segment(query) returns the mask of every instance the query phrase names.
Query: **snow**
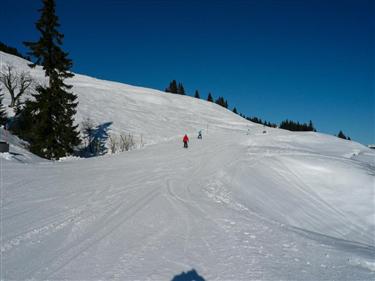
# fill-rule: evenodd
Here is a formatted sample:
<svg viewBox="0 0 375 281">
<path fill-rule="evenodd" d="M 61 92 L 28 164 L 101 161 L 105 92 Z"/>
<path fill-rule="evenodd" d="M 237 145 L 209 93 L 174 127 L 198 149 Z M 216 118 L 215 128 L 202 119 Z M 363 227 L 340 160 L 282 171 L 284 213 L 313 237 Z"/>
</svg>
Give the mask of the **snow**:
<svg viewBox="0 0 375 281">
<path fill-rule="evenodd" d="M 189 97 L 163 93 L 155 90 L 95 79 L 87 76 L 77 75 L 70 81 L 79 100 L 77 124 L 88 116 L 99 124 L 111 122 L 110 133 L 130 132 L 146 144 L 143 148 L 124 153 L 85 159 L 70 157 L 56 161 L 46 161 L 28 152 L 21 140 L 9 134 L 10 153 L 1 155 L 1 279 L 8 280 L 171 280 L 175 276 L 193 269 L 207 280 L 375 280 L 375 201 L 375 152 L 358 143 L 323 134 L 308 132 L 296 132 L 267 128 L 247 121 L 219 106 Z M 0 61 L 12 63 L 19 70 L 27 70 L 41 82 L 43 75 L 39 67 L 30 71 L 25 60 L 0 52 Z M 189 149 L 183 149 L 181 139 L 186 132 L 190 138 Z M 203 140 L 197 140 L 197 132 L 203 128 Z"/>
</svg>

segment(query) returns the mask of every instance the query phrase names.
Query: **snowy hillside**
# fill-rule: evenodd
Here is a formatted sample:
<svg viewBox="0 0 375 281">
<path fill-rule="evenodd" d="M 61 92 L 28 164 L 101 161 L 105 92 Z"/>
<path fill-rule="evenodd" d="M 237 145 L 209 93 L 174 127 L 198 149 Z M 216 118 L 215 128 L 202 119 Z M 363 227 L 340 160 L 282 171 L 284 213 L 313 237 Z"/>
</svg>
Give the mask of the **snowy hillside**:
<svg viewBox="0 0 375 281">
<path fill-rule="evenodd" d="M 1 155 L 1 280 L 54 280 L 59 279 L 82 280 L 170 280 L 182 272 L 194 269 L 207 280 L 374 280 L 375 276 L 375 152 L 361 144 L 318 133 L 291 132 L 263 127 L 247 121 L 219 106 L 189 97 L 76 75 L 70 82 L 79 100 L 77 124 L 88 116 L 99 124 L 107 124 L 111 133 L 131 132 L 146 144 L 144 148 L 125 153 L 87 159 L 70 159 L 58 162 L 45 161 L 27 153 L 18 139 L 10 136 L 11 153 Z M 0 61 L 14 65 L 18 71 L 27 70 L 39 81 L 43 81 L 43 72 L 38 68 L 30 71 L 25 60 L 0 52 Z M 191 139 L 188 149 L 182 149 L 181 136 L 187 132 Z M 196 139 L 197 132 L 203 128 L 203 140 Z"/>
<path fill-rule="evenodd" d="M 74 78 L 67 81 L 74 86 L 74 93 L 78 95 L 79 99 L 78 113 L 76 117 L 78 125 L 86 118 L 90 118 L 98 124 L 111 123 L 109 130 L 114 133 L 129 132 L 138 137 L 142 136 L 145 144 L 158 143 L 188 133 L 196 134 L 199 129 L 217 129 L 222 128 L 236 130 L 240 129 L 247 130 L 247 126 L 253 126 L 248 121 L 215 104 L 185 96 L 180 96 L 169 94 L 156 90 L 122 84 L 115 82 L 99 80 L 88 76 L 76 74 Z M 28 62 L 20 58 L 0 52 L 0 63 L 13 65 L 19 71 L 28 71 L 41 83 L 45 82 L 44 73 L 41 67 L 31 69 L 27 66 Z M 8 95 L 3 102 L 9 105 Z"/>
</svg>

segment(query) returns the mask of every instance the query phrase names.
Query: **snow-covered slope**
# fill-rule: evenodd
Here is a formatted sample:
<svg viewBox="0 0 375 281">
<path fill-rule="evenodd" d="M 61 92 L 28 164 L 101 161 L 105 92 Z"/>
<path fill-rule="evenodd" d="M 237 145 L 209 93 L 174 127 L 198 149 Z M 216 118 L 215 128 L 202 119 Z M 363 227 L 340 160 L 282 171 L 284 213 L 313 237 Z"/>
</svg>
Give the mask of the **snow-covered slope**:
<svg viewBox="0 0 375 281">
<path fill-rule="evenodd" d="M 79 125 L 86 118 L 90 118 L 98 124 L 111 123 L 109 130 L 115 134 L 130 133 L 139 138 L 142 134 L 144 144 L 157 143 L 174 138 L 186 132 L 196 134 L 199 129 L 217 129 L 221 128 L 233 130 L 245 129 L 252 124 L 218 105 L 194 98 L 166 93 L 156 90 L 122 84 L 115 82 L 99 80 L 88 76 L 76 74 L 74 78 L 67 81 L 74 86 L 74 92 L 79 98 L 79 106 L 76 120 Z M 0 63 L 13 65 L 19 71 L 28 71 L 41 83 L 45 83 L 44 73 L 41 67 L 31 69 L 27 66 L 28 62 L 20 58 L 0 52 Z M 5 96 L 5 104 L 9 103 L 9 97 Z"/>
<path fill-rule="evenodd" d="M 110 130 L 115 133 L 130 132 L 149 145 L 142 149 L 120 154 L 88 159 L 54 162 L 37 159 L 21 162 L 9 156 L 1 158 L 1 254 L 1 278 L 7 279 L 134 280 L 169 280 L 182 272 L 195 268 L 200 275 L 208 280 L 370 280 L 375 278 L 375 222 L 374 197 L 375 153 L 361 144 L 318 133 L 299 133 L 267 128 L 249 122 L 217 105 L 192 98 L 77 75 L 70 81 L 79 99 L 77 123 L 88 116 L 100 124 L 111 122 Z M 0 52 L 0 61 L 12 63 L 19 70 L 27 70 L 42 82 L 43 76 L 41 69 L 29 70 L 24 60 Z M 189 149 L 183 149 L 180 138 L 186 132 L 192 137 Z M 22 152 L 17 139 L 10 138 L 12 148 Z M 196 140 L 196 132 L 203 128 L 203 140 Z"/>
</svg>

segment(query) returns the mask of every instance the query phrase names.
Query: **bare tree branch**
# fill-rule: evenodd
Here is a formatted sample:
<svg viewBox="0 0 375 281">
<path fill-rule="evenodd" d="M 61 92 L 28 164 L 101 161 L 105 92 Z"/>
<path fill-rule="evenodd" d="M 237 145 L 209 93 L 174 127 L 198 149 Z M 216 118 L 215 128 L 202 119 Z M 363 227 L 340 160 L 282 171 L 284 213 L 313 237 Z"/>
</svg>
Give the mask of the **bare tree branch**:
<svg viewBox="0 0 375 281">
<path fill-rule="evenodd" d="M 14 107 L 20 104 L 20 99 L 22 95 L 24 95 L 33 83 L 34 82 L 32 78 L 28 72 L 24 72 L 18 73 L 15 71 L 13 66 L 8 64 L 1 70 L 0 75 L 0 81 L 8 91 L 11 97 L 11 102 L 9 107 Z"/>
</svg>

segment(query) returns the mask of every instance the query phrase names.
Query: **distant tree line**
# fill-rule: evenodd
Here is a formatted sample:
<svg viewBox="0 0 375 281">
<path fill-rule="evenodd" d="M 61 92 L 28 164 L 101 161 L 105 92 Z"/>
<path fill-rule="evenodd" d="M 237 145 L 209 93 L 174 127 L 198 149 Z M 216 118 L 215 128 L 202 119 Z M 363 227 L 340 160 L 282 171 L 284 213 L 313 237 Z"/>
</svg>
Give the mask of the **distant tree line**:
<svg viewBox="0 0 375 281">
<path fill-rule="evenodd" d="M 178 82 L 176 80 L 172 80 L 169 84 L 169 85 L 165 90 L 165 92 L 170 93 L 178 94 L 182 95 L 186 95 L 185 89 L 182 83 L 180 82 L 176 83 Z M 208 93 L 207 100 L 207 101 L 212 102 L 214 102 L 219 105 L 223 107 L 228 109 L 228 102 L 225 98 L 221 96 L 219 97 L 214 101 L 214 99 L 211 93 Z M 195 90 L 194 97 L 198 99 L 202 98 L 201 97 L 200 94 L 198 90 Z"/>
<path fill-rule="evenodd" d="M 268 121 L 264 120 L 260 119 L 262 118 L 252 117 L 246 117 L 244 118 L 255 123 L 262 124 L 262 125 L 274 128 L 277 128 L 277 125 Z"/>
<path fill-rule="evenodd" d="M 218 97 L 215 101 L 215 103 L 225 108 L 228 108 L 228 103 L 226 99 L 223 98 L 225 97 Z"/>
<path fill-rule="evenodd" d="M 29 56 L 25 56 L 20 53 L 16 48 L 12 47 L 9 46 L 0 41 L 0 51 L 17 56 L 27 60 L 30 60 L 30 58 Z"/>
<path fill-rule="evenodd" d="M 310 119 L 309 123 L 301 123 L 293 121 L 287 119 L 287 120 L 282 121 L 279 126 L 279 128 L 288 130 L 293 131 L 312 131 L 316 132 L 316 130 L 311 120 Z"/>
<path fill-rule="evenodd" d="M 185 91 L 183 84 L 180 81 L 178 84 L 176 80 L 172 80 L 169 85 L 165 90 L 165 92 L 177 94 L 184 95 L 186 94 Z"/>
</svg>

